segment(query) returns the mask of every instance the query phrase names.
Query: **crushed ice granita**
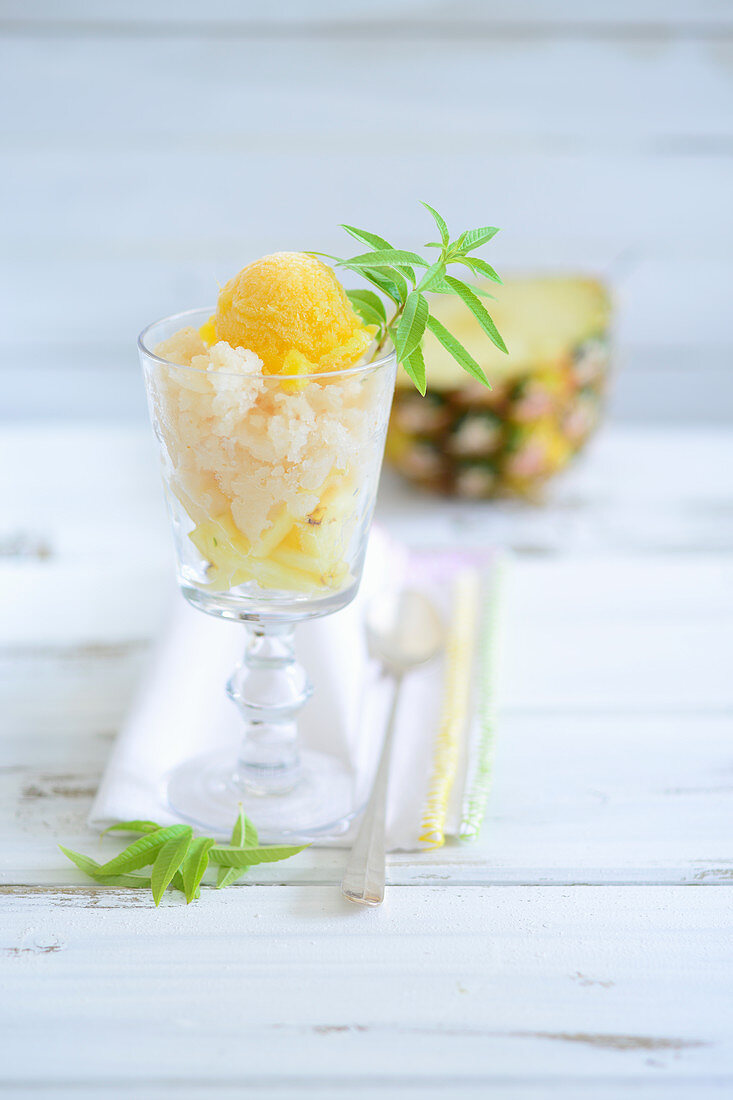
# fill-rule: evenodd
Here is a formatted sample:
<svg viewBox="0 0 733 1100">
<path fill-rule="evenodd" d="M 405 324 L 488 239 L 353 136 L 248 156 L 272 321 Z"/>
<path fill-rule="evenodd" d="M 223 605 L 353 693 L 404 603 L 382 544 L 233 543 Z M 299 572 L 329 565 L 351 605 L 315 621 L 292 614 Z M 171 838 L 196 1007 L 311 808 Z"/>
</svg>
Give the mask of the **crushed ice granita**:
<svg viewBox="0 0 733 1100">
<path fill-rule="evenodd" d="M 349 543 L 367 518 L 360 507 L 366 481 L 378 476 L 382 446 L 381 430 L 391 398 L 391 373 L 368 368 L 373 331 L 359 321 L 332 270 L 308 255 L 281 252 L 252 263 L 222 288 L 215 315 L 199 330 L 187 326 L 155 346 L 155 354 L 163 360 L 151 389 L 155 418 L 166 449 L 166 485 L 191 522 L 188 538 L 203 559 L 200 586 L 222 592 L 253 581 L 264 589 L 292 592 L 339 591 L 352 583 Z"/>
</svg>

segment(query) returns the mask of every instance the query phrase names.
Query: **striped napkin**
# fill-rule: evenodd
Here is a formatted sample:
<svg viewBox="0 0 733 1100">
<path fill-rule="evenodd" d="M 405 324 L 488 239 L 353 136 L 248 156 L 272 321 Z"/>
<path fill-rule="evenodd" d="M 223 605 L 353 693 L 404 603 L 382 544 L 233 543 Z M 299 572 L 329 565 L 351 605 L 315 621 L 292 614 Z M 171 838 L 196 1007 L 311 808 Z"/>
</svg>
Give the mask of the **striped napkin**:
<svg viewBox="0 0 733 1100">
<path fill-rule="evenodd" d="M 476 554 L 453 551 L 410 551 L 377 528 L 372 533 L 362 584 L 356 600 L 340 613 L 300 625 L 296 633 L 298 653 L 315 685 L 314 696 L 301 713 L 300 730 L 304 745 L 339 756 L 350 767 L 354 778 L 354 805 L 366 802 L 376 766 L 391 698 L 391 683 L 368 653 L 364 628 L 365 610 L 372 593 L 405 584 L 424 590 L 443 616 L 447 643 L 441 657 L 409 674 L 403 682 L 397 714 L 387 810 L 387 843 L 390 850 L 417 850 L 441 846 L 447 838 L 469 839 L 479 833 L 491 780 L 496 703 L 499 588 L 504 561 L 495 553 Z M 112 753 L 89 817 L 94 828 L 119 820 L 145 818 L 167 823 L 175 820 L 163 798 L 165 774 L 180 763 L 210 749 L 236 745 L 241 734 L 241 721 L 223 686 L 245 645 L 241 627 L 200 613 L 178 598 L 172 619 Z M 357 827 L 356 822 L 346 833 L 318 841 L 327 845 L 349 845 Z"/>
</svg>

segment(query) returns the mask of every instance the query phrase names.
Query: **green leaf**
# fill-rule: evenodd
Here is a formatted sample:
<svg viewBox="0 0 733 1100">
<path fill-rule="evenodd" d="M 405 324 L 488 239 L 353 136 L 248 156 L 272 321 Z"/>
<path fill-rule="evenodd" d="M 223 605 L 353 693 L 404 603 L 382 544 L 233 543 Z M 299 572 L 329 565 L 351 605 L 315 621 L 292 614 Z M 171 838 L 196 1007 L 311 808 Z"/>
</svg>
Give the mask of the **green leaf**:
<svg viewBox="0 0 733 1100">
<path fill-rule="evenodd" d="M 479 365 L 457 338 L 444 327 L 432 314 L 428 319 L 428 327 L 462 368 L 489 388 L 491 388 L 486 375 Z"/>
<path fill-rule="evenodd" d="M 454 289 L 447 284 L 444 279 L 436 278 L 430 282 L 429 293 L 446 294 L 455 294 Z M 471 288 L 475 294 L 481 297 L 495 300 L 495 296 L 486 291 L 482 288 L 472 284 Z"/>
<path fill-rule="evenodd" d="M 245 817 L 245 833 L 243 846 L 247 848 L 254 848 L 258 847 L 259 841 L 257 830 L 253 823 L 250 819 Z"/>
<path fill-rule="evenodd" d="M 191 827 L 184 825 L 174 825 L 160 829 L 155 833 L 144 836 L 129 846 L 121 853 L 103 865 L 100 870 L 107 874 L 113 874 L 135 870 L 154 863 L 159 850 L 167 841 L 190 831 Z"/>
<path fill-rule="evenodd" d="M 397 359 L 401 362 L 410 356 L 415 349 L 419 346 L 425 331 L 429 310 L 425 297 L 418 291 L 413 291 L 408 297 L 394 340 Z"/>
<path fill-rule="evenodd" d="M 382 329 L 384 325 L 384 321 L 379 312 L 374 309 L 371 304 L 353 296 L 360 292 L 345 291 L 348 297 L 354 310 L 367 325 L 376 325 L 378 329 Z M 365 291 L 362 293 L 367 294 L 372 292 Z"/>
<path fill-rule="evenodd" d="M 464 252 L 472 251 L 486 243 L 494 237 L 500 230 L 495 227 L 482 227 L 476 229 L 468 230 L 465 235 L 463 242 L 463 248 Z"/>
<path fill-rule="evenodd" d="M 258 833 L 254 824 L 246 815 L 240 804 L 240 813 L 232 832 L 230 843 L 230 847 L 249 848 L 256 848 L 258 845 Z"/>
<path fill-rule="evenodd" d="M 448 229 L 445 221 L 439 213 L 434 208 L 422 200 L 421 203 L 432 215 L 438 228 L 441 238 L 443 247 L 447 246 L 450 239 Z"/>
<path fill-rule="evenodd" d="M 174 875 L 169 886 L 174 889 L 184 894 L 185 896 L 185 888 L 182 874 L 180 868 Z M 200 891 L 196 890 L 195 898 L 200 896 Z"/>
<path fill-rule="evenodd" d="M 216 889 L 221 889 L 226 887 L 237 881 L 243 877 L 251 865 L 249 863 L 245 868 L 219 867 L 217 877 Z"/>
<path fill-rule="evenodd" d="M 60 851 L 83 872 L 97 882 L 110 886 L 121 886 L 139 888 L 144 888 L 150 886 L 150 876 L 141 876 L 130 874 L 107 875 L 100 873 L 100 864 L 93 859 L 59 845 Z"/>
<path fill-rule="evenodd" d="M 421 349 L 418 345 L 413 351 L 410 356 L 402 361 L 402 365 L 408 375 L 416 386 L 421 395 L 424 396 L 426 392 L 426 369 Z"/>
<path fill-rule="evenodd" d="M 502 280 L 492 266 L 482 259 L 475 257 L 460 257 L 456 261 L 466 266 L 474 272 L 484 276 L 499 284 L 502 284 Z"/>
<path fill-rule="evenodd" d="M 370 309 L 379 316 L 382 322 L 386 323 L 386 312 L 384 304 L 381 298 L 372 291 L 364 289 L 358 289 L 356 290 L 350 290 L 346 292 L 353 306 L 356 308 L 356 302 L 372 308 Z"/>
<path fill-rule="evenodd" d="M 188 905 L 199 893 L 199 887 L 209 863 L 209 852 L 215 843 L 213 838 L 200 837 L 192 840 L 181 867 L 182 884 Z"/>
<path fill-rule="evenodd" d="M 240 813 L 232 832 L 230 846 L 239 848 L 250 847 L 256 847 L 258 842 L 257 830 L 244 813 L 243 809 L 240 804 Z M 224 888 L 243 876 L 248 868 L 219 867 L 217 877 L 217 889 Z"/>
<path fill-rule="evenodd" d="M 369 268 L 356 257 L 356 262 L 352 263 L 350 259 L 340 261 L 337 266 L 344 267 L 355 271 L 361 274 L 367 270 L 386 274 L 390 277 L 398 276 L 403 279 L 408 278 L 414 283 L 416 279 L 414 268 L 406 264 L 396 265 L 390 267 L 389 265 L 377 265 L 373 268 Z M 375 252 L 369 255 L 377 255 Z"/>
<path fill-rule="evenodd" d="M 439 260 L 430 267 L 424 274 L 417 289 L 424 291 L 429 291 L 433 289 L 433 284 L 442 282 L 445 275 L 445 264 L 443 260 Z"/>
<path fill-rule="evenodd" d="M 393 249 L 392 244 L 385 239 L 373 233 L 344 224 L 340 226 L 355 239 L 376 249 Z"/>
<path fill-rule="evenodd" d="M 485 290 L 481 287 L 473 283 L 472 282 L 471 287 L 472 291 L 480 297 L 494 301 L 496 300 L 496 296 Z"/>
<path fill-rule="evenodd" d="M 359 271 L 359 275 L 381 290 L 399 306 L 405 301 L 409 293 L 407 282 L 400 272 L 395 269 L 389 269 L 389 276 L 380 270 L 363 269 Z"/>
<path fill-rule="evenodd" d="M 186 832 L 172 837 L 163 844 L 159 851 L 152 868 L 151 877 L 151 887 L 156 907 L 160 904 L 162 896 L 172 879 L 183 863 L 192 841 L 193 831 L 190 826 L 185 826 Z"/>
<path fill-rule="evenodd" d="M 240 803 L 239 813 L 233 828 L 230 841 L 231 846 L 240 848 L 245 846 L 245 840 L 247 820 L 242 804 Z"/>
<path fill-rule="evenodd" d="M 231 845 L 251 849 L 258 847 L 258 833 L 252 821 L 241 812 L 232 834 Z M 219 866 L 217 878 L 217 889 L 223 888 L 242 878 L 252 864 L 249 864 L 243 868 Z"/>
<path fill-rule="evenodd" d="M 291 846 L 271 846 L 248 848 L 241 848 L 229 846 L 214 846 L 210 852 L 210 859 L 212 863 L 225 867 L 238 868 L 245 868 L 255 864 L 280 861 L 291 857 L 304 850 L 307 845 L 297 847 Z"/>
<path fill-rule="evenodd" d="M 242 813 L 232 834 L 231 846 L 246 849 L 256 849 L 258 845 L 258 834 L 253 822 Z M 244 868 L 219 866 L 217 878 L 217 889 L 223 888 L 240 879 L 252 864 L 248 863 Z"/>
<path fill-rule="evenodd" d="M 341 258 L 331 254 L 313 250 L 307 250 L 303 253 L 309 256 L 326 258 L 337 261 Z"/>
<path fill-rule="evenodd" d="M 156 822 L 144 820 L 131 820 L 133 821 L 120 822 L 106 828 L 101 835 L 103 836 L 111 832 L 119 831 L 136 834 L 142 834 L 146 835 L 157 831 L 161 826 Z"/>
<path fill-rule="evenodd" d="M 233 828 L 231 845 L 217 846 L 213 838 L 193 838 L 193 829 L 186 825 L 159 827 L 154 822 L 140 821 L 120 823 L 112 828 L 152 826 L 156 829 L 137 840 L 115 858 L 102 865 L 93 859 L 61 846 L 62 853 L 89 877 L 105 885 L 139 888 L 152 887 L 155 904 L 158 905 L 168 885 L 186 895 L 187 903 L 200 896 L 200 884 L 210 861 L 219 866 L 217 886 L 227 885 L 244 875 L 249 867 L 255 864 L 283 860 L 302 851 L 305 846 L 259 846 L 257 830 L 241 809 Z M 150 876 L 125 873 L 150 864 L 154 865 Z"/>
<path fill-rule="evenodd" d="M 373 251 L 356 256 L 340 262 L 340 265 L 356 269 L 361 267 L 378 269 L 409 265 L 428 267 L 428 262 L 415 252 L 390 248 Z"/>
<path fill-rule="evenodd" d="M 507 348 L 492 319 L 479 299 L 472 289 L 460 280 L 448 275 L 445 281 L 465 303 L 474 315 L 485 332 L 499 350 L 507 354 Z"/>
</svg>

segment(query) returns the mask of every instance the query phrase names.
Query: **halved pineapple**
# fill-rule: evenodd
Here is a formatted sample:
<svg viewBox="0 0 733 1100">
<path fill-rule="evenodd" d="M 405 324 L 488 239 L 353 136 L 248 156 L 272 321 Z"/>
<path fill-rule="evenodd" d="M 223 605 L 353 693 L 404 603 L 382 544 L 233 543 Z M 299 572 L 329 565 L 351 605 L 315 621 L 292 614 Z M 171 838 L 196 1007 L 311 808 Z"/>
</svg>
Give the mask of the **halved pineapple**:
<svg viewBox="0 0 733 1100">
<path fill-rule="evenodd" d="M 385 454 L 389 462 L 412 481 L 432 490 L 473 498 L 507 495 L 533 496 L 546 480 L 567 463 L 588 437 L 599 420 L 609 359 L 608 333 L 610 310 L 608 295 L 601 282 L 587 278 L 553 277 L 508 280 L 497 292 L 498 298 L 489 308 L 509 349 L 508 357 L 494 349 L 478 323 L 460 300 L 451 296 L 431 296 L 431 311 L 459 338 L 484 369 L 492 385 L 491 391 L 466 375 L 432 334 L 426 334 L 424 349 L 429 387 L 427 398 L 420 398 L 405 373 L 399 373 Z"/>
</svg>

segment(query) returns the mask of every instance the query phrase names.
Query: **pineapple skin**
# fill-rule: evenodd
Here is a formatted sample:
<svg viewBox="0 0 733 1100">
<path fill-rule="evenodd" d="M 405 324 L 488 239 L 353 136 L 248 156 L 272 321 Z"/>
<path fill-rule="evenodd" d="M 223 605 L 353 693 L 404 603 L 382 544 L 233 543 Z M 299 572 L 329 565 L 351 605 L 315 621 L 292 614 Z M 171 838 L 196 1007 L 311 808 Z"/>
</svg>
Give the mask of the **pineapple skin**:
<svg viewBox="0 0 733 1100">
<path fill-rule="evenodd" d="M 534 279 L 505 284 L 508 295 L 500 328 L 512 353 L 512 328 L 521 329 L 523 354 L 500 366 L 490 353 L 482 363 L 493 386 L 490 390 L 440 361 L 437 365 L 438 387 L 430 388 L 425 398 L 406 386 L 396 388 L 386 448 L 387 461 L 413 483 L 436 493 L 474 499 L 509 497 L 539 498 L 547 481 L 566 466 L 581 449 L 598 424 L 605 398 L 610 358 L 608 297 L 602 285 L 586 279 Z M 545 316 L 533 317 L 526 305 L 542 301 L 545 282 L 555 311 L 560 311 L 559 335 Z M 453 330 L 481 362 L 479 337 L 466 321 L 453 319 Z M 429 383 L 431 378 L 430 346 L 425 350 Z M 512 314 L 512 290 L 517 306 Z M 448 325 L 452 318 L 440 318 Z"/>
</svg>

